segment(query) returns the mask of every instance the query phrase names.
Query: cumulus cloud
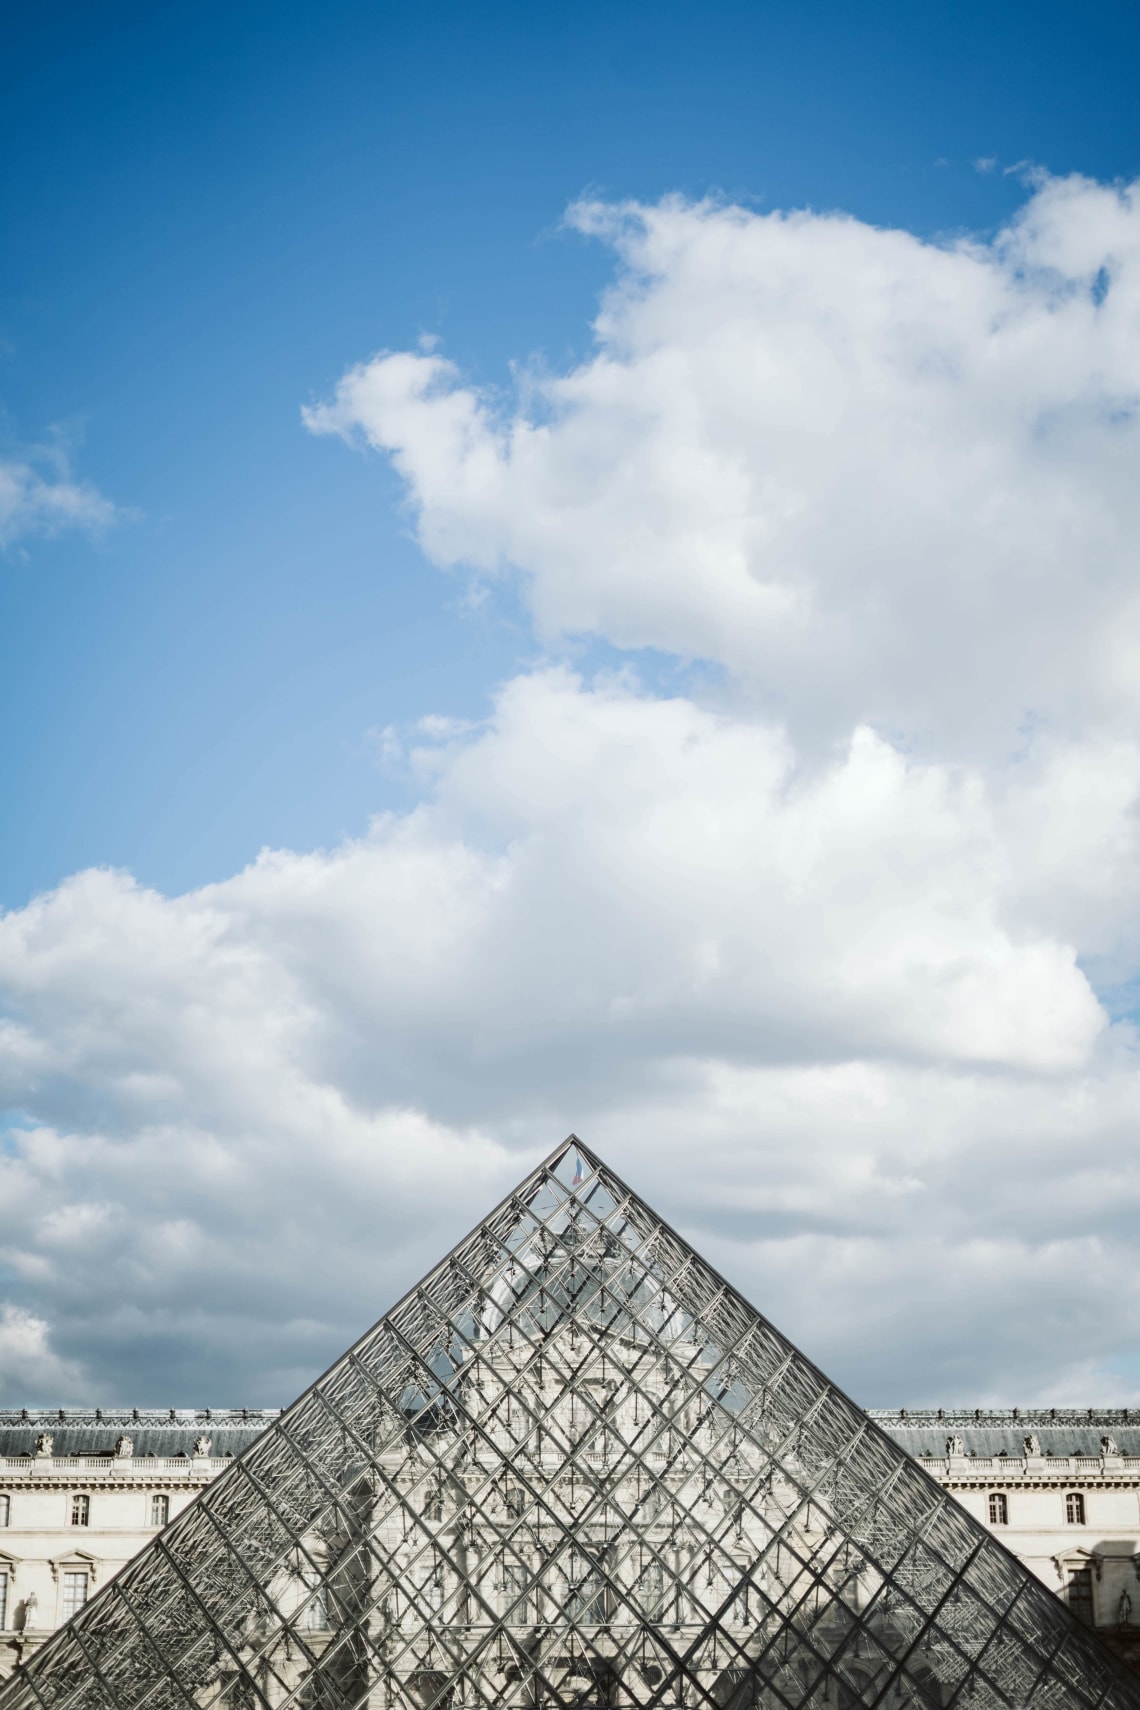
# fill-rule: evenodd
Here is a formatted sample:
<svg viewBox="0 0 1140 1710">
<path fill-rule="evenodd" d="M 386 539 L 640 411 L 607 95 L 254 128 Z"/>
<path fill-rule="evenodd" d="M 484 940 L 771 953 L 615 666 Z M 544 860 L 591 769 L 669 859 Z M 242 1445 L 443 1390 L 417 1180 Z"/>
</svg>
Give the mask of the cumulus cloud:
<svg viewBox="0 0 1140 1710">
<path fill-rule="evenodd" d="M 905 758 L 865 729 L 825 771 L 798 775 L 786 739 L 765 724 L 550 667 L 507 684 L 486 727 L 411 754 L 432 785 L 420 807 L 329 853 L 269 853 L 229 881 L 171 900 L 110 872 L 84 874 L 0 922 L 0 981 L 10 1018 L 0 1042 L 0 1099 L 38 1116 L 0 1163 L 0 1244 L 7 1269 L 59 1320 L 61 1348 L 94 1350 L 89 1366 L 122 1384 L 227 1385 L 265 1401 L 293 1390 L 570 1126 L 578 1127 L 870 1400 L 907 1370 L 911 1387 L 959 1377 L 975 1394 L 1022 1370 L 1027 1387 L 1055 1377 L 1057 1314 L 1108 1359 L 1135 1309 L 1128 1240 L 1140 1188 L 1130 1137 L 1136 1071 L 1130 1034 L 1108 1021 L 1069 944 L 1037 901 L 1032 857 L 1064 834 L 1068 804 L 1039 773 L 997 795 L 975 776 Z"/>
<path fill-rule="evenodd" d="M 49 1406 L 81 1397 L 86 1378 L 76 1363 L 62 1359 L 51 1349 L 48 1324 L 41 1318 L 10 1304 L 0 1305 L 0 1371 L 4 1379 L 4 1387 L 0 1389 L 0 1399 L 8 1400 L 8 1388 L 18 1392 L 22 1401 L 32 1394 Z"/>
<path fill-rule="evenodd" d="M 402 471 L 427 554 L 485 577 L 517 575 L 549 644 L 570 633 L 715 662 L 721 679 L 665 694 L 629 668 L 606 674 L 548 659 L 501 685 L 482 726 L 434 717 L 382 738 L 387 765 L 406 765 L 419 802 L 331 851 L 265 853 L 242 873 L 182 897 L 165 897 L 116 872 L 87 872 L 0 919 L 0 1104 L 11 1112 L 0 1168 L 0 1256 L 15 1313 L 31 1314 L 92 1399 L 175 1403 L 285 1400 L 572 1126 L 864 1400 L 886 1404 L 1135 1398 L 1133 1230 L 1140 1197 L 1138 1047 L 1128 1013 L 1140 964 L 1140 745 L 1135 716 L 1136 211 L 1132 191 L 1043 181 L 997 239 L 936 245 L 832 215 L 762 216 L 706 203 L 574 210 L 619 256 L 590 359 L 561 376 L 534 371 L 513 402 L 477 394 L 435 351 L 384 355 L 352 371 L 309 424 L 375 445 Z M 9 1388 L 30 1383 L 11 1354 Z"/>
<path fill-rule="evenodd" d="M 61 444 L 31 449 L 17 455 L 0 456 L 0 548 L 5 548 L 22 539 L 34 535 L 53 535 L 73 527 L 96 532 L 112 524 L 119 515 L 117 507 L 89 483 L 73 478 L 68 457 Z"/>
<path fill-rule="evenodd" d="M 517 572 L 545 637 L 577 632 L 722 662 L 800 734 L 842 739 L 861 720 L 963 756 L 1006 752 L 1027 720 L 1132 724 L 1137 710 L 1140 393 L 1140 211 L 1135 192 L 1072 179 L 1043 182 L 1011 225 L 991 242 L 932 243 L 835 214 L 760 214 L 714 204 L 578 205 L 571 223 L 615 247 L 620 271 L 596 321 L 594 354 L 568 373 L 531 372 L 515 400 L 479 394 L 439 354 L 385 353 L 347 373 L 331 401 L 307 412 L 311 429 L 361 437 L 390 455 L 407 482 L 424 550 L 441 565 L 467 565 L 485 577 Z"/>
</svg>

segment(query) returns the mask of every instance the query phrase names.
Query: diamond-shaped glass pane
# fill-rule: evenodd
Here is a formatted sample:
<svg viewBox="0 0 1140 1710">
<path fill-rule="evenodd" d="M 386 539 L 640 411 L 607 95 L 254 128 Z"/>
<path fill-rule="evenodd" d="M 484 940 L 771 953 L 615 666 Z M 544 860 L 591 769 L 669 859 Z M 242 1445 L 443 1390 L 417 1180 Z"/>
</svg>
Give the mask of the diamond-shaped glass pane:
<svg viewBox="0 0 1140 1710">
<path fill-rule="evenodd" d="M 567 1709 L 853 1710 L 960 1707 L 964 1710 L 1140 1710 L 1140 1686 L 988 1535 L 574 1138 L 511 1195 L 0 1691 L 0 1710 L 392 1710 Z"/>
</svg>

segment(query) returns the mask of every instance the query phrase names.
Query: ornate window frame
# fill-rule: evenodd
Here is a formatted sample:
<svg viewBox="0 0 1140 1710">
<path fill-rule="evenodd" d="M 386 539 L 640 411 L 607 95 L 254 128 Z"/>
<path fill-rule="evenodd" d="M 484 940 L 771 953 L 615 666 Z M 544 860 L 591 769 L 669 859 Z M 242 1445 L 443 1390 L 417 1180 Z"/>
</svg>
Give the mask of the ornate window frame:
<svg viewBox="0 0 1140 1710">
<path fill-rule="evenodd" d="M 1076 1545 L 1059 1552 L 1052 1558 L 1058 1578 L 1057 1594 L 1064 1602 L 1070 1572 L 1075 1569 L 1091 1569 L 1092 1573 L 1093 1621 L 1097 1624 L 1098 1608 L 1097 1587 L 1103 1580 L 1104 1557 L 1092 1550 Z"/>
<path fill-rule="evenodd" d="M 70 1550 L 48 1560 L 56 1590 L 55 1627 L 63 1625 L 63 1598 L 65 1573 L 82 1571 L 87 1574 L 89 1581 L 88 1593 L 89 1597 L 98 1581 L 99 1559 L 91 1553 L 83 1550 Z"/>
</svg>

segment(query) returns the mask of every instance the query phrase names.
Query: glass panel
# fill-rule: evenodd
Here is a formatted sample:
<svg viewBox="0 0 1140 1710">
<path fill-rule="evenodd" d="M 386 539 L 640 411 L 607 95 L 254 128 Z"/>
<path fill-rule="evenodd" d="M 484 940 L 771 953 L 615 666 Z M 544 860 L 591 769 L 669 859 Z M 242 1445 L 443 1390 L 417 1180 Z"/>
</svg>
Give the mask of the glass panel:
<svg viewBox="0 0 1140 1710">
<path fill-rule="evenodd" d="M 84 1609 L 87 1581 L 62 1595 L 75 1619 L 0 1690 L 0 1710 L 219 1710 L 288 1705 L 307 1710 L 831 1710 L 965 1705 L 966 1710 L 1140 1710 L 1140 1685 L 1121 1674 L 1084 1628 L 1081 1586 L 1070 1583 L 1071 1611 L 1047 1592 L 576 1140 L 557 1151 L 187 1509 L 169 1523 L 164 1497 L 152 1499 L 153 1543 Z"/>
</svg>

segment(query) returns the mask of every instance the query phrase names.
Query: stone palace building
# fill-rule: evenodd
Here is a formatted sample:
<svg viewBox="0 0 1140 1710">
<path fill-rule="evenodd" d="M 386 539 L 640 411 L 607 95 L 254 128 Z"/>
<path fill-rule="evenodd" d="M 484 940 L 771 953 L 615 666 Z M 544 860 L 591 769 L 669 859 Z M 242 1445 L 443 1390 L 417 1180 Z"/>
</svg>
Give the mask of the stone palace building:
<svg viewBox="0 0 1140 1710">
<path fill-rule="evenodd" d="M 18 1412 L 0 1416 L 0 1710 L 752 1710 L 1140 1710 L 1131 1614 L 1140 1594 L 1140 1425 L 1123 1412 L 864 1412 L 846 1398 L 573 1136 L 304 1395 L 284 1411 Z"/>
<path fill-rule="evenodd" d="M 219 1474 L 279 1415 L 277 1409 L 99 1410 L 0 1411 L 0 1679 L 9 1673 Z M 871 1417 L 1038 1577 L 1129 1660 L 1140 1665 L 1140 1414 L 1135 1410 L 981 1410 L 872 1410 Z"/>
</svg>

